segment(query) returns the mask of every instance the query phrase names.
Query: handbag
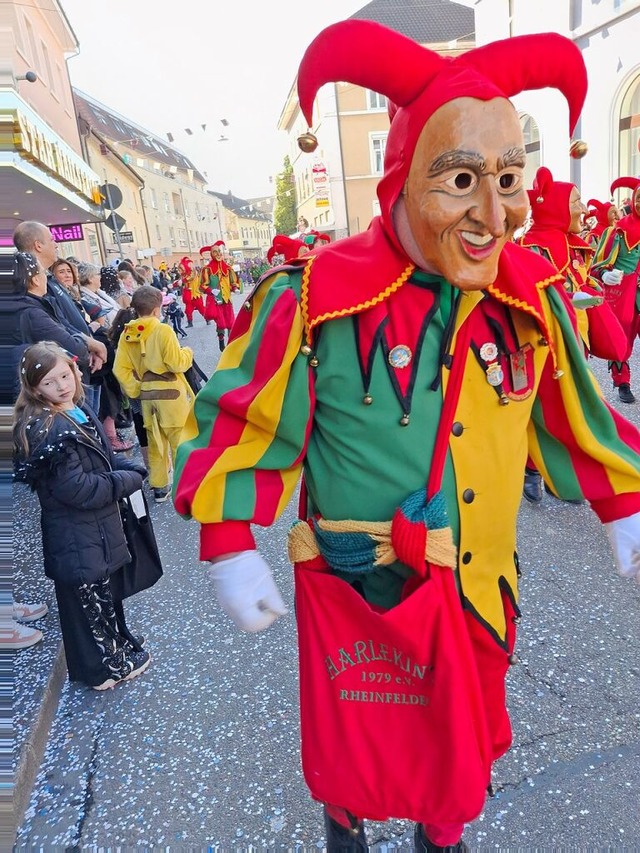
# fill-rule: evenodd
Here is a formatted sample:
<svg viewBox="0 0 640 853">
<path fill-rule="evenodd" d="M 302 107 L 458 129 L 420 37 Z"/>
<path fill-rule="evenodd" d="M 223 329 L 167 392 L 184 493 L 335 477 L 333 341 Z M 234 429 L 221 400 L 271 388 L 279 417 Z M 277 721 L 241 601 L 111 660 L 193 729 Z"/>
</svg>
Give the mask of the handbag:
<svg viewBox="0 0 640 853">
<path fill-rule="evenodd" d="M 199 366 L 194 360 L 189 368 L 184 372 L 184 376 L 187 382 L 194 394 L 197 394 L 203 386 L 209 379 Z"/>
<path fill-rule="evenodd" d="M 119 501 L 119 508 L 128 549 L 132 560 L 112 574 L 110 579 L 114 600 L 123 600 L 135 594 L 151 588 L 163 576 L 163 569 L 151 520 L 148 511 L 148 505 L 144 494 L 140 492 L 144 507 L 144 514 L 139 517 L 129 497 Z"/>
<path fill-rule="evenodd" d="M 313 798 L 340 807 L 361 818 L 384 820 L 393 817 L 433 824 L 465 823 L 476 818 L 482 810 L 490 777 L 492 757 L 486 713 L 475 659 L 452 569 L 414 560 L 417 573 L 411 583 L 412 592 L 394 608 L 383 612 L 371 607 L 351 585 L 331 573 L 322 556 L 295 563 L 295 594 L 300 660 L 301 745 L 303 773 Z M 427 492 L 432 498 L 440 487 L 450 428 L 464 368 L 464 358 L 455 359 L 445 397 Z M 470 347 L 459 339 L 457 350 L 465 354 Z"/>
</svg>

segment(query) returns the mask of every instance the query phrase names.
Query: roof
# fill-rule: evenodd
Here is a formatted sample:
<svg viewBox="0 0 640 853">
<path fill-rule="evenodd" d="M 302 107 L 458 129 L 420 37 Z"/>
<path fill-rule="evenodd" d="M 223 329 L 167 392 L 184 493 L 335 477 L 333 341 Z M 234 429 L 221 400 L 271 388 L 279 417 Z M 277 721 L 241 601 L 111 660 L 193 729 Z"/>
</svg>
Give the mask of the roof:
<svg viewBox="0 0 640 853">
<path fill-rule="evenodd" d="M 399 3 L 388 0 L 373 0 L 351 16 L 351 18 L 375 21 L 420 43 L 444 43 L 459 39 L 471 39 L 475 34 L 475 23 L 473 10 L 457 3 L 453 0 L 403 0 Z"/>
<path fill-rule="evenodd" d="M 234 196 L 230 190 L 226 193 L 208 190 L 209 194 L 219 199 L 224 207 L 234 213 L 244 218 L 268 221 L 271 221 L 271 217 L 257 209 L 256 200 L 252 201 Z"/>
<path fill-rule="evenodd" d="M 191 170 L 200 181 L 206 183 L 206 179 L 189 159 L 177 149 L 155 134 L 126 118 L 77 89 L 73 87 L 73 95 L 77 113 L 89 125 L 110 141 L 122 143 L 135 150 L 139 155 L 164 164 L 175 167 L 184 171 Z"/>
</svg>

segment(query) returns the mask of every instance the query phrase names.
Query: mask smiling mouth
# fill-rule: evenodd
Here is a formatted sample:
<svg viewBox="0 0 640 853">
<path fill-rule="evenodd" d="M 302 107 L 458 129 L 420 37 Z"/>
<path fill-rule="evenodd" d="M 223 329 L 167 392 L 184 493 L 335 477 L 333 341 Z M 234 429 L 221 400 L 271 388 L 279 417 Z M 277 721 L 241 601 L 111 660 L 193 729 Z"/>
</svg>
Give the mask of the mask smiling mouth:
<svg viewBox="0 0 640 853">
<path fill-rule="evenodd" d="M 482 235 L 471 231 L 459 231 L 458 234 L 462 247 L 466 254 L 477 259 L 483 259 L 489 256 L 493 251 L 496 245 L 496 238 L 490 234 L 486 234 Z"/>
</svg>

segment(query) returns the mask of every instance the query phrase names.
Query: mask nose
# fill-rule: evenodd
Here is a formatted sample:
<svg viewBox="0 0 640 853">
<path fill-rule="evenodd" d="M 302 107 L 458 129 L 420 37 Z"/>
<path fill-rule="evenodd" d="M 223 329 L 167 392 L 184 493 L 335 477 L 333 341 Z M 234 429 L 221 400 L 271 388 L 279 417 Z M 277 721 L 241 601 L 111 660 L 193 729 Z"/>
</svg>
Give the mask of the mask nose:
<svg viewBox="0 0 640 853">
<path fill-rule="evenodd" d="M 488 175 L 481 179 L 478 190 L 479 198 L 472 217 L 478 224 L 483 226 L 495 239 L 505 236 L 505 209 L 493 177 Z"/>
</svg>

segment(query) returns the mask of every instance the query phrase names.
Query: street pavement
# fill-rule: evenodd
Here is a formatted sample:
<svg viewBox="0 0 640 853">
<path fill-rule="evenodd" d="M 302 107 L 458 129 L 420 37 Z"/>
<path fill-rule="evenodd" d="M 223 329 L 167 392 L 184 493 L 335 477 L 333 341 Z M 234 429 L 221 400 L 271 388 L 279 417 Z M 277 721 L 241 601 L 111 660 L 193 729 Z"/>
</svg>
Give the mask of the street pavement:
<svg viewBox="0 0 640 853">
<path fill-rule="evenodd" d="M 169 503 L 150 507 L 166 573 L 157 586 L 127 603 L 129 626 L 145 636 L 154 662 L 139 679 L 102 694 L 65 682 L 44 756 L 17 841 L 17 850 L 94 850 L 112 847 L 182 850 L 317 849 L 324 846 L 320 807 L 309 798 L 300 770 L 296 643 L 291 569 L 285 557 L 286 533 L 296 514 L 293 502 L 274 527 L 257 531 L 258 545 L 272 567 L 291 613 L 262 634 L 241 634 L 217 608 L 197 556 L 197 525 L 180 520 Z M 471 848 L 529 849 L 533 848 L 640 850 L 640 586 L 616 576 L 603 528 L 588 507 L 565 504 L 547 496 L 539 507 L 522 504 L 519 527 L 522 620 L 517 647 L 520 663 L 510 669 L 508 680 L 509 705 L 514 729 L 514 746 L 494 768 L 495 797 L 488 800 L 482 817 L 464 831 Z M 54 600 L 52 585 L 42 577 L 37 511 L 31 496 L 22 491 L 16 495 L 18 598 Z M 55 656 L 59 636 L 54 606 L 44 621 L 45 644 L 17 654 L 17 725 L 19 746 L 37 709 L 38 686 Z M 368 824 L 369 841 L 380 850 L 412 847 L 412 826 L 403 820 Z M 194 347 L 199 364 L 210 374 L 218 358 L 215 332 L 198 315 L 185 343 Z M 640 426 L 640 403 L 627 407 L 617 401 L 602 362 L 592 362 L 607 399 Z M 637 386 L 640 392 L 640 359 L 634 356 Z M 495 511 L 500 513 L 500 494 L 495 492 Z"/>
</svg>

